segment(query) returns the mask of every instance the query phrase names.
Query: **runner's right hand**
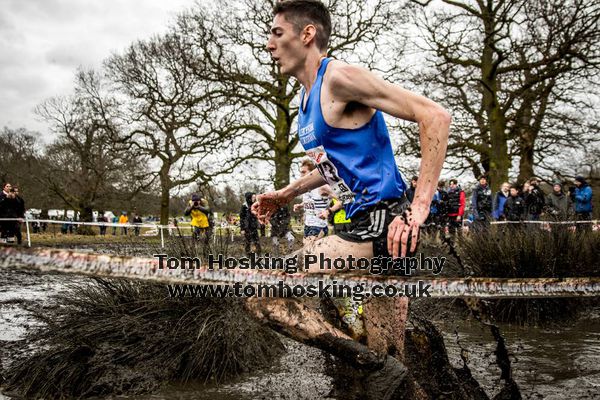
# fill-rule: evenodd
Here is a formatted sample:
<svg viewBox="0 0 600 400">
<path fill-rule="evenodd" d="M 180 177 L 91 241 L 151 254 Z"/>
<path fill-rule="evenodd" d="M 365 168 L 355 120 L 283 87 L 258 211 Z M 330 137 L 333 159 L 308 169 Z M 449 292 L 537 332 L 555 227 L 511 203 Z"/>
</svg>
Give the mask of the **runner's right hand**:
<svg viewBox="0 0 600 400">
<path fill-rule="evenodd" d="M 261 224 L 266 224 L 270 219 L 273 214 L 281 207 L 285 205 L 290 201 L 285 197 L 280 190 L 272 192 L 268 192 L 257 196 L 257 200 L 253 204 L 251 208 L 251 212 L 256 215 L 258 219 Z"/>
</svg>

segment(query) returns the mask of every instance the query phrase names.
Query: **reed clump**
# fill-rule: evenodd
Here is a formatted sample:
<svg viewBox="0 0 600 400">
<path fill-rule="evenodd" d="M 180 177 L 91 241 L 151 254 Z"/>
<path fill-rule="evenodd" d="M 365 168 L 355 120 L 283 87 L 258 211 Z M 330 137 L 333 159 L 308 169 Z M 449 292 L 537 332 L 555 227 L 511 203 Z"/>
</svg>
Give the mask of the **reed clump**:
<svg viewBox="0 0 600 400">
<path fill-rule="evenodd" d="M 116 280 L 95 279 L 88 284 L 81 284 L 56 297 L 52 305 L 41 310 L 34 310 L 34 316 L 44 323 L 28 335 L 28 340 L 35 351 L 12 365 L 4 374 L 6 378 L 4 386 L 8 392 L 26 398 L 80 398 L 121 394 L 139 394 L 153 392 L 167 383 L 193 381 L 220 382 L 246 372 L 269 366 L 283 350 L 283 346 L 276 334 L 254 321 L 244 310 L 239 300 L 233 299 L 184 297 L 169 298 L 166 286 Z"/>
</svg>

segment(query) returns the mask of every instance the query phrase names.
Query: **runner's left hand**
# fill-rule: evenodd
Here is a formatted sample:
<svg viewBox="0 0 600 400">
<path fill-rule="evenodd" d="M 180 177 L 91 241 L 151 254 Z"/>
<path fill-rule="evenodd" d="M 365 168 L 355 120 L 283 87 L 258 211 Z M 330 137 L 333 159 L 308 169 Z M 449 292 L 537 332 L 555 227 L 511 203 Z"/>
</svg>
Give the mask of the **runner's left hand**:
<svg viewBox="0 0 600 400">
<path fill-rule="evenodd" d="M 417 243 L 419 236 L 419 231 L 420 227 L 425 221 L 429 213 L 429 206 L 413 204 L 402 215 L 395 217 L 388 227 L 388 234 L 387 239 L 388 251 L 394 258 L 401 257 L 405 257 L 408 251 L 412 252 L 416 251 Z M 409 236 L 411 239 L 411 244 L 410 249 L 407 249 Z"/>
</svg>

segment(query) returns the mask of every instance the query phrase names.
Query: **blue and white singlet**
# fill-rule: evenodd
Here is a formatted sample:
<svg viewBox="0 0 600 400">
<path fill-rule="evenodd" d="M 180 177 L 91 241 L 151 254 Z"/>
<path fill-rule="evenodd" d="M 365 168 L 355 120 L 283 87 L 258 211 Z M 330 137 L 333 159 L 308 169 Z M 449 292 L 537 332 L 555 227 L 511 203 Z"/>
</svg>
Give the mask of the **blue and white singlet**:
<svg viewBox="0 0 600 400">
<path fill-rule="evenodd" d="M 331 127 L 324 120 L 321 107 L 321 89 L 323 76 L 331 59 L 323 58 L 315 82 L 311 89 L 305 109 L 304 104 L 305 92 L 302 88 L 298 131 L 299 139 L 307 154 L 316 164 L 320 173 L 344 205 L 347 217 L 351 218 L 358 211 L 368 209 L 383 200 L 400 198 L 405 190 L 406 186 L 396 165 L 387 128 L 381 111 L 376 110 L 371 120 L 361 127 L 354 129 L 346 129 Z"/>
</svg>

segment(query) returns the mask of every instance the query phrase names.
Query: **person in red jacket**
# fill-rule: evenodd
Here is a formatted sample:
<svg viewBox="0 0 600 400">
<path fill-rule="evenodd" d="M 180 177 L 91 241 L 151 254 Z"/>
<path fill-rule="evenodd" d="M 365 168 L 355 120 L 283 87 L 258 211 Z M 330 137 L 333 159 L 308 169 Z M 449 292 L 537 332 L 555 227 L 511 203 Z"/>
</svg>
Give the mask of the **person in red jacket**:
<svg viewBox="0 0 600 400">
<path fill-rule="evenodd" d="M 448 192 L 448 203 L 447 207 L 448 211 L 449 231 L 452 235 L 458 230 L 460 233 L 465 207 L 465 194 L 458 184 L 457 179 L 451 179 L 449 182 L 450 186 Z"/>
</svg>

